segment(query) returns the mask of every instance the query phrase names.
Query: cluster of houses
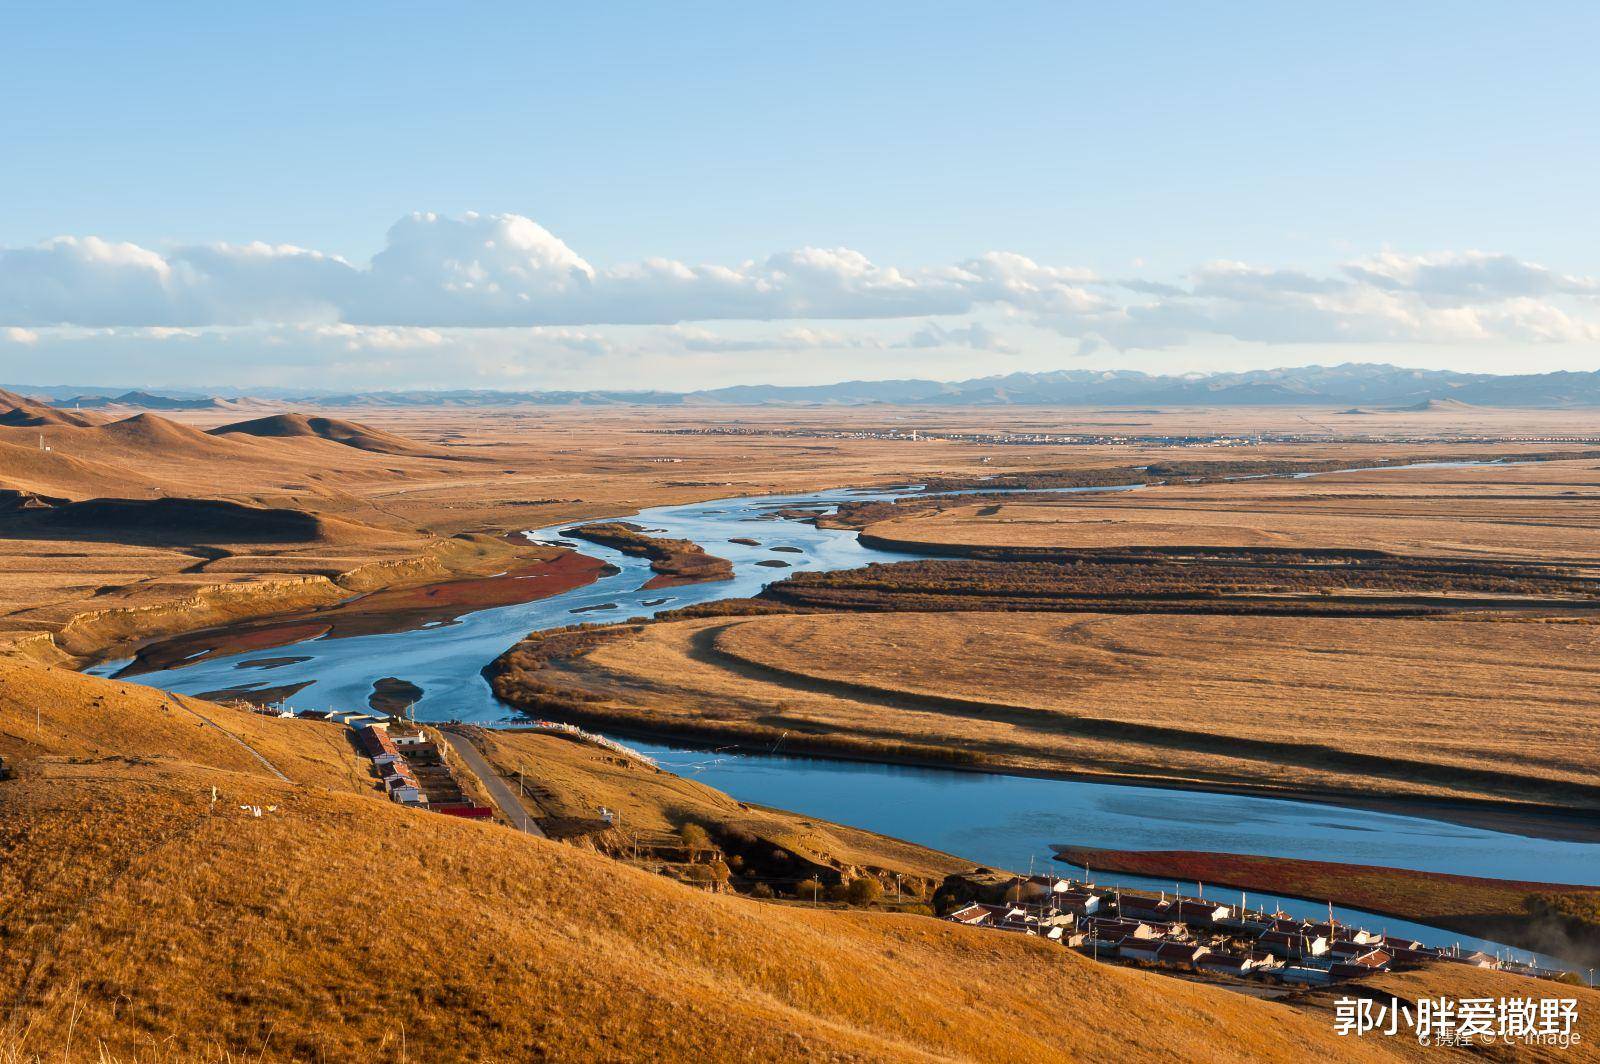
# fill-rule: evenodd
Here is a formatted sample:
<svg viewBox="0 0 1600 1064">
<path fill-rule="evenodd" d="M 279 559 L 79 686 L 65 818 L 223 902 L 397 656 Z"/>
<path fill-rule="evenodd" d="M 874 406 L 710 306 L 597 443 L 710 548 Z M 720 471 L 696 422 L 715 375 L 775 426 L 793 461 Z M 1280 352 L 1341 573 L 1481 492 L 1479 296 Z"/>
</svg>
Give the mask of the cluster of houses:
<svg viewBox="0 0 1600 1064">
<path fill-rule="evenodd" d="M 391 800 L 399 804 L 471 819 L 490 819 L 492 809 L 468 801 L 446 763 L 436 743 L 423 731 L 391 721 L 368 718 L 354 725 L 352 733 L 357 750 L 371 761 L 381 785 Z"/>
<path fill-rule="evenodd" d="M 1407 936 L 1372 932 L 1332 919 L 1320 922 L 1244 907 L 1197 898 L 1137 895 L 1101 890 L 1090 883 L 1036 874 L 1017 878 L 1014 889 L 1006 893 L 1024 900 L 995 904 L 974 901 L 946 914 L 946 919 L 969 925 L 1044 937 L 1100 958 L 1126 960 L 1185 970 L 1264 978 L 1283 983 L 1318 985 L 1383 972 L 1395 964 L 1443 960 L 1537 976 L 1560 974 L 1531 964 L 1510 962 L 1481 952 L 1428 946 Z"/>
<path fill-rule="evenodd" d="M 375 722 L 354 730 L 355 744 L 358 750 L 372 761 L 383 786 L 392 801 L 408 806 L 426 806 L 427 799 L 409 763 L 399 748 L 401 741 L 410 746 L 422 745 L 420 734 L 391 736 L 386 725 Z"/>
</svg>

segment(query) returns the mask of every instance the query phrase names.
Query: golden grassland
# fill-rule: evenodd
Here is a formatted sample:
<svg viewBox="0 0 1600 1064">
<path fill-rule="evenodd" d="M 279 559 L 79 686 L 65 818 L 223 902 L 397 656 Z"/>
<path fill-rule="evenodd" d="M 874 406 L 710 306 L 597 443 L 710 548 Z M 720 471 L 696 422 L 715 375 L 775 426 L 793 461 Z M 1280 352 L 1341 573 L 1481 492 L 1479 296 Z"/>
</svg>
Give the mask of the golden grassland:
<svg viewBox="0 0 1600 1064">
<path fill-rule="evenodd" d="M 318 721 L 267 717 L 242 709 L 128 683 L 93 678 L 23 659 L 0 659 L 0 757 L 13 764 L 41 758 L 87 765 L 127 763 L 200 766 L 241 776 L 273 775 L 269 765 L 298 785 L 369 793 L 375 786 L 368 762 L 357 756 L 343 727 Z"/>
<path fill-rule="evenodd" d="M 322 606 L 357 584 L 359 589 L 497 572 L 504 563 L 446 537 L 481 532 L 492 541 L 508 531 L 631 514 L 640 507 L 730 496 L 914 481 L 924 478 L 1209 457 L 1316 458 L 1347 455 L 1354 465 L 1395 451 L 1385 443 L 1284 445 L 1221 451 L 1144 445 L 1020 447 L 960 442 L 817 437 L 660 435 L 660 430 L 733 426 L 775 432 L 877 430 L 1164 433 L 1309 429 L 1329 411 L 1179 409 L 1157 413 L 1074 409 L 946 409 L 536 408 L 469 410 L 443 408 L 329 412 L 372 425 L 371 437 L 415 442 L 415 451 L 391 454 L 309 435 L 209 435 L 203 431 L 238 418 L 233 412 L 137 416 L 131 423 L 0 426 L 0 488 L 82 501 L 99 496 L 201 498 L 301 511 L 319 520 L 315 534 L 290 540 L 238 540 L 213 532 L 42 534 L 28 522 L 6 530 L 0 561 L 0 640 L 49 657 L 50 639 L 87 611 L 96 619 L 63 639 L 78 656 L 145 634 L 172 634 L 235 620 Z M 1407 454 L 1486 449 L 1468 437 L 1484 433 L 1576 434 L 1593 430 L 1583 412 L 1469 411 L 1394 413 L 1337 421 L 1333 432 L 1423 433 L 1462 444 L 1405 444 Z M 102 611 L 138 610 L 107 622 Z M 1500 447 L 1549 450 L 1549 444 Z"/>
<path fill-rule="evenodd" d="M 520 665 L 545 697 L 570 699 L 572 712 L 619 726 L 770 744 L 785 732 L 796 749 L 822 738 L 837 752 L 894 760 L 907 745 L 942 748 L 989 767 L 1256 791 L 1440 799 L 1485 799 L 1590 812 L 1600 807 L 1594 768 L 1600 761 L 1600 627 L 1584 624 L 1465 620 L 985 613 L 785 615 L 676 621 L 616 629 L 615 637 L 543 665 Z M 516 673 L 520 655 L 514 649 L 502 663 Z M 515 678 L 500 689 L 516 698 Z"/>
<path fill-rule="evenodd" d="M 503 829 L 393 808 L 374 799 L 300 791 L 263 781 L 227 787 L 228 798 L 278 807 L 260 819 L 196 811 L 195 795 L 212 777 L 130 767 L 120 779 L 64 764 L 1 789 L 6 948 L 0 1002 L 20 1052 L 71 1058 L 72 1046 L 134 1059 L 362 1060 L 405 1055 L 412 1059 L 778 1059 L 800 1054 L 839 1060 L 1011 1060 L 1112 1055 L 1121 1060 L 1292 1060 L 1311 1046 L 1344 1049 L 1317 1013 L 1142 973 L 1104 968 L 1052 945 L 911 916 L 819 912 L 709 895 L 594 855 Z M 1373 1041 L 1341 1059 L 1384 1059 L 1403 1046 Z"/>
<path fill-rule="evenodd" d="M 1175 1060 L 1438 1059 L 1407 1040 L 1334 1037 L 1329 992 L 1268 1001 L 1142 971 L 1101 967 L 1048 943 L 901 914 L 811 910 L 698 890 L 586 850 L 387 803 L 337 726 L 272 718 L 10 658 L 0 661 L 0 749 L 15 777 L 0 782 L 0 1061 L 462 1059 Z M 107 528 L 42 536 L 26 514 L 7 530 L 0 631 L 14 641 L 48 635 L 87 655 L 113 643 L 292 609 L 318 608 L 353 592 L 500 571 L 510 530 L 628 514 L 640 506 L 831 486 L 1204 455 L 1155 447 L 1043 448 L 771 436 L 653 436 L 650 429 L 715 425 L 1083 430 L 1098 421 L 1150 421 L 1147 431 L 1290 426 L 1302 412 L 1180 411 L 1134 418 L 1091 411 L 637 411 L 364 411 L 354 416 L 417 443 L 414 453 L 375 452 L 310 435 L 217 438 L 198 431 L 224 419 L 0 429 L 0 488 L 68 498 L 186 496 L 300 511 L 315 519 L 299 539 L 230 539 L 211 530 Z M 896 676 L 889 694 L 871 688 L 892 658 L 953 656 L 960 639 L 921 625 L 897 651 L 841 630 L 829 655 L 785 665 L 781 635 L 737 647 L 716 645 L 750 621 L 661 624 L 539 671 L 582 696 L 577 703 L 687 732 L 828 739 L 866 755 L 975 753 L 998 764 L 1239 786 L 1352 788 L 1346 761 L 1305 762 L 1270 780 L 1272 760 L 1213 745 L 1230 731 L 1150 692 L 1148 712 L 1168 712 L 1181 742 L 1096 701 L 1093 715 L 946 668 L 978 695 L 918 692 L 914 676 Z M 941 871 L 946 855 L 774 811 L 746 808 L 711 790 L 541 746 L 549 737 L 496 737 L 488 750 L 502 771 L 536 756 L 550 782 L 537 798 L 571 809 L 610 799 L 656 831 L 693 818 L 754 830 L 835 866 Z M 1454 768 L 1448 781 L 1380 776 L 1377 789 L 1430 797 L 1491 796 L 1527 803 L 1576 794 L 1575 766 L 1594 754 L 1568 727 L 1566 760 L 1547 773 L 1520 762 L 1488 779 Z M 1374 993 L 1539 997 L 1545 985 L 1452 965 L 1370 979 Z M 1361 418 L 1360 431 L 1567 432 L 1587 417 L 1478 412 Z M 1117 661 L 1087 692 L 1114 702 L 1129 658 L 1158 669 L 1176 640 L 1156 634 L 1142 654 L 1099 647 Z M 1532 699 L 1512 724 L 1545 743 L 1558 709 Z M 1557 664 L 1556 694 L 1584 714 L 1573 651 Z M 1561 988 L 1579 998 L 1586 1048 L 1594 1044 L 1600 996 Z M 1349 687 L 1339 697 L 1393 714 L 1396 695 Z M 1353 639 L 1345 673 L 1398 630 Z M 1361 742 L 1399 741 L 1373 723 L 1351 710 Z M 1329 457 L 1327 447 L 1253 449 L 1251 455 Z M 1493 630 L 1575 635 L 1581 626 L 1495 625 Z M 1059 668 L 1092 671 L 1093 638 Z M 1533 1049 L 1515 1059 L 1581 1059 L 1581 1054 Z M 1439 748 L 1462 759 L 1477 756 L 1466 738 Z M 1338 447 L 1355 464 L 1384 445 Z M 1331 681 L 1306 660 L 1306 691 Z M 1147 683 L 1176 690 L 1183 665 Z M 992 659 L 1008 633 L 972 644 Z M 1534 546 L 1547 559 L 1566 531 Z M 1323 645 L 1302 633 L 1297 654 Z"/>
<path fill-rule="evenodd" d="M 1582 460 L 1491 467 L 1407 469 L 1324 474 L 1304 479 L 1270 479 L 1198 485 L 1173 484 L 1137 490 L 954 505 L 867 525 L 866 532 L 875 542 L 941 549 L 1000 547 L 1241 546 L 1378 549 L 1402 554 L 1576 562 L 1590 566 L 1600 561 L 1600 461 Z"/>
<path fill-rule="evenodd" d="M 472 729 L 470 735 L 493 767 L 509 781 L 522 776 L 525 806 L 535 818 L 593 818 L 601 806 L 621 814 L 620 825 L 605 843 L 616 852 L 624 852 L 634 840 L 647 846 L 675 838 L 686 823 L 695 823 L 708 830 L 713 837 L 746 836 L 791 855 L 796 869 L 808 866 L 850 873 L 860 870 L 914 877 L 935 885 L 948 874 L 973 868 L 971 861 L 889 837 L 784 811 L 744 803 L 678 772 L 692 773 L 692 762 L 700 755 L 684 754 L 687 765 L 660 770 L 592 745 L 549 733 L 499 729 Z"/>
<path fill-rule="evenodd" d="M 276 539 L 173 523 L 157 531 L 111 527 L 47 530 L 34 512 L 0 516 L 0 639 L 50 657 L 52 635 L 78 656 L 142 635 L 167 635 L 235 620 L 324 606 L 356 590 L 497 572 L 512 558 L 504 533 L 576 520 L 626 516 L 643 506 L 744 494 L 904 479 L 930 458 L 939 470 L 968 473 L 981 468 L 982 448 L 958 446 L 931 451 L 909 443 L 861 441 L 849 446 L 779 438 L 704 439 L 656 436 L 651 429 L 681 424 L 683 417 L 638 411 L 423 411 L 384 415 L 381 429 L 417 441 L 417 454 L 375 452 L 314 436 L 208 435 L 227 416 L 143 415 L 123 423 L 0 428 L 0 489 L 75 501 L 100 497 L 212 499 L 309 515 L 314 520 L 297 535 Z M 714 425 L 729 415 L 705 411 L 687 420 Z"/>
<path fill-rule="evenodd" d="M 1103 1059 L 1299 1060 L 1308 1052 L 1337 1053 L 1340 1060 L 1424 1059 L 1420 1048 L 1401 1039 L 1350 1041 L 1333 1035 L 1327 994 L 1272 1002 L 1150 973 L 1101 966 L 1048 943 L 908 915 L 812 910 L 702 892 L 589 852 L 505 829 L 402 808 L 311 771 L 325 750 L 295 762 L 287 748 L 306 736 L 295 722 L 257 719 L 260 730 L 282 729 L 275 746 L 261 733 L 247 736 L 285 766 L 290 783 L 197 731 L 176 730 L 153 693 L 63 672 L 52 728 L 89 727 L 108 714 L 131 736 L 126 754 L 64 737 L 7 748 L 17 775 L 0 783 L 0 1060 L 20 1061 L 692 1059 L 960 1060 Z M 1403 978 L 1409 995 L 1455 993 L 1465 986 L 1498 996 L 1532 992 L 1524 980 L 1438 968 Z M 11 737 L 33 726 L 26 701 L 0 703 L 0 728 Z M 1593 1037 L 1600 994 L 1561 988 L 1580 999 L 1584 1037 Z"/>
</svg>

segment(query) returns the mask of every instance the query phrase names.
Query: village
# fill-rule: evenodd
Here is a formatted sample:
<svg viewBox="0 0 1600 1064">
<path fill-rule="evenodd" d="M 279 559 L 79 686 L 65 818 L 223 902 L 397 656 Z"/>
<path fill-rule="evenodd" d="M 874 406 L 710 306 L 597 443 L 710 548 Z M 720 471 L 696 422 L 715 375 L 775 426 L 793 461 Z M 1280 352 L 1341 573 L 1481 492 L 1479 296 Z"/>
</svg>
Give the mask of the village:
<svg viewBox="0 0 1600 1064">
<path fill-rule="evenodd" d="M 315 710 L 292 711 L 277 704 L 257 706 L 239 703 L 262 715 L 320 720 L 347 727 L 355 751 L 371 762 L 376 782 L 390 800 L 400 805 L 468 819 L 493 820 L 494 809 L 472 800 L 440 747 L 440 737 L 406 717 L 397 717 L 375 711 Z"/>
<path fill-rule="evenodd" d="M 1090 880 L 1042 874 L 1025 875 L 980 869 L 948 876 L 933 898 L 942 919 L 976 928 L 1039 937 L 1099 961 L 1152 967 L 1172 974 L 1228 982 L 1242 980 L 1283 987 L 1322 986 L 1424 963 L 1452 963 L 1543 979 L 1571 979 L 1571 973 L 1523 959 L 1452 945 L 1431 945 L 1406 935 L 1368 929 L 1337 919 L 1330 903 L 1325 920 L 1304 919 L 1278 909 L 1251 908 L 1243 892 L 1237 904 L 1205 898 L 1203 884 L 1196 884 L 1196 896 L 1128 890 Z M 323 720 L 347 728 L 355 751 L 371 762 L 376 785 L 397 805 L 470 819 L 493 820 L 495 808 L 473 800 L 443 751 L 444 736 L 407 718 L 374 711 L 301 710 L 256 706 L 256 713 Z M 656 768 L 654 760 L 608 738 L 568 724 L 540 719 L 525 730 L 557 735 Z M 547 820 L 549 832 L 524 825 L 523 829 L 563 841 L 615 830 L 617 813 L 604 809 L 581 825 Z M 738 888 L 726 879 L 676 875 L 710 890 Z M 745 869 L 743 893 L 766 880 L 752 869 Z M 717 863 L 700 866 L 690 845 L 684 867 L 699 873 Z M 828 894 L 834 903 L 851 897 L 843 880 Z M 635 862 L 641 855 L 637 838 L 616 857 L 631 849 Z M 755 897 L 775 898 L 773 889 L 756 890 Z M 683 840 L 673 837 L 667 850 L 683 849 Z M 708 836 L 703 846 L 715 855 L 717 847 Z"/>
<path fill-rule="evenodd" d="M 1205 899 L 1203 885 L 1197 884 L 1197 896 L 1131 893 L 1081 880 L 1046 875 L 1012 876 L 1000 902 L 971 900 L 945 913 L 944 919 L 974 927 L 1041 937 L 1102 961 L 1120 961 L 1185 972 L 1259 980 L 1278 985 L 1319 986 L 1421 963 L 1446 962 L 1553 980 L 1571 973 L 1459 946 L 1432 946 L 1407 936 L 1372 931 L 1335 919 L 1331 904 L 1326 920 L 1306 920 L 1281 911 L 1249 908 L 1244 894 L 1237 905 Z"/>
<path fill-rule="evenodd" d="M 1512 444 L 1600 444 L 1600 436 L 1590 434 L 1482 433 L 1455 431 L 1440 433 L 1351 433 L 1318 426 L 1315 431 L 1258 431 L 1242 433 L 1131 433 L 1014 431 L 968 432 L 893 427 L 881 428 L 836 428 L 742 425 L 720 425 L 712 427 L 646 430 L 650 436 L 755 437 L 843 440 L 876 440 L 900 442 L 943 442 L 1000 446 L 1130 446 L 1176 448 L 1233 448 L 1280 444 L 1462 444 L 1485 445 Z"/>
</svg>

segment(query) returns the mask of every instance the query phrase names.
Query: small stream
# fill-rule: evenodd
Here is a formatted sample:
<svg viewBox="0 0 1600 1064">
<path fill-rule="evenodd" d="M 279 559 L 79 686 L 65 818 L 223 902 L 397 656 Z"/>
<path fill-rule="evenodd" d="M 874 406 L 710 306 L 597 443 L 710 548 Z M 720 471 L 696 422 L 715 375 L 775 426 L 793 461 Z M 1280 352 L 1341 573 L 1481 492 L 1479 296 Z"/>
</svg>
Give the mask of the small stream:
<svg viewBox="0 0 1600 1064">
<path fill-rule="evenodd" d="M 1125 849 L 1209 850 L 1383 865 L 1491 877 L 1588 884 L 1600 881 L 1600 844 L 1518 834 L 1329 804 L 1189 791 L 793 757 L 713 752 L 631 742 L 669 767 L 745 800 L 869 829 L 1006 869 L 1051 868 L 1049 843 Z M 480 669 L 529 631 L 585 622 L 628 619 L 715 599 L 749 596 L 796 570 L 835 570 L 920 557 L 863 547 L 851 531 L 824 529 L 776 514 L 781 509 L 828 509 L 847 501 L 891 499 L 908 493 L 903 489 L 739 498 L 646 509 L 628 520 L 660 535 L 689 539 L 734 562 L 734 580 L 647 591 L 648 562 L 587 541 L 567 541 L 560 532 L 572 522 L 527 533 L 531 540 L 567 545 L 612 563 L 619 571 L 584 587 L 540 601 L 485 610 L 404 633 L 313 639 L 282 648 L 220 657 L 138 676 L 133 681 L 193 695 L 254 682 L 264 687 L 311 681 L 285 702 L 298 709 L 365 707 L 375 679 L 397 676 L 424 689 L 413 710 L 420 720 L 515 724 L 518 716 L 494 697 Z M 1343 919 L 1424 939 L 1495 951 L 1497 944 L 1371 914 L 1335 909 Z M 287 654 L 306 659 L 263 671 L 244 662 Z M 1120 875 L 1097 879 L 1170 890 L 1173 884 Z M 1323 905 L 1283 900 L 1285 910 L 1312 916 L 1326 913 Z M 104 662 L 89 671 L 111 676 L 127 662 Z M 734 538 L 756 539 L 758 547 L 730 542 Z M 759 565 L 776 559 L 789 568 Z"/>
</svg>

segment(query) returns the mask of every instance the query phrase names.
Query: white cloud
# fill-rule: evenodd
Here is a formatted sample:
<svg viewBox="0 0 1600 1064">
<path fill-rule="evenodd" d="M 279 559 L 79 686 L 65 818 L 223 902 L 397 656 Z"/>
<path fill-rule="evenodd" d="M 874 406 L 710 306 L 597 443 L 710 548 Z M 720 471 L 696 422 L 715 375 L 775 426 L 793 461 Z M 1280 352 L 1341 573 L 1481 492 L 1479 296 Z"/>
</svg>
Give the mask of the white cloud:
<svg viewBox="0 0 1600 1064">
<path fill-rule="evenodd" d="M 1362 283 L 1388 291 L 1417 293 L 1430 301 L 1445 303 L 1475 303 L 1534 296 L 1600 294 L 1600 280 L 1559 274 L 1544 267 L 1503 254 L 1471 251 L 1412 256 L 1388 252 L 1345 265 L 1345 272 Z"/>
<path fill-rule="evenodd" d="M 1600 338 L 1600 282 L 1500 254 L 1475 251 L 1408 255 L 1387 251 L 1323 271 L 1228 261 L 1206 263 L 1179 281 L 1145 277 L 1106 279 L 1085 268 L 1049 265 L 1015 253 L 993 252 L 944 267 L 906 268 L 879 264 L 850 249 L 801 248 L 731 265 L 698 265 L 662 258 L 610 267 L 597 266 L 534 221 L 516 214 L 415 214 L 391 227 L 383 249 L 365 266 L 307 248 L 262 243 L 191 245 L 164 252 L 92 237 L 60 237 L 33 247 L 0 249 L 0 327 L 27 332 L 49 327 L 185 330 L 246 326 L 264 329 L 259 342 L 280 347 L 314 341 L 319 350 L 401 352 L 464 346 L 459 337 L 443 342 L 446 330 L 514 331 L 518 336 L 489 346 L 549 352 L 551 358 L 617 353 L 616 337 L 598 330 L 638 326 L 673 326 L 657 338 L 684 356 L 761 351 L 947 349 L 1010 353 L 1017 348 L 978 321 L 952 325 L 932 321 L 983 313 L 1080 339 L 1080 348 L 1158 349 L 1222 339 L 1264 344 L 1437 343 L 1584 343 Z M 712 322 L 821 322 L 766 336 L 720 335 L 689 323 Z M 903 340 L 849 330 L 844 322 L 926 319 Z"/>
<path fill-rule="evenodd" d="M 917 348 L 959 347 L 1004 354 L 1017 354 L 1019 349 L 981 322 L 972 322 L 968 325 L 947 328 L 935 322 L 930 322 L 898 346 Z"/>
<path fill-rule="evenodd" d="M 949 268 L 906 271 L 876 264 L 852 249 L 803 248 L 732 266 L 698 265 L 660 258 L 599 270 L 538 224 L 521 216 L 467 214 L 457 219 L 419 212 L 392 226 L 385 246 L 365 268 L 304 248 L 261 244 L 185 246 L 164 255 L 135 245 L 66 237 L 32 248 L 0 249 L 0 321 L 20 325 L 219 325 L 261 323 L 341 322 L 360 325 L 491 327 L 538 325 L 655 324 L 715 320 L 878 319 L 959 314 L 990 303 L 1054 312 L 1090 310 L 1102 300 L 1081 286 L 1093 277 L 1083 271 L 1045 267 L 1019 256 L 994 253 Z"/>
<path fill-rule="evenodd" d="M 38 343 L 39 335 L 36 331 L 18 327 L 7 327 L 0 330 L 0 337 L 9 343 L 21 345 L 32 345 Z"/>
<path fill-rule="evenodd" d="M 1339 278 L 1321 278 L 1298 270 L 1263 268 L 1240 262 L 1217 261 L 1203 266 L 1194 273 L 1192 295 L 1243 300 L 1275 301 L 1283 297 L 1338 292 L 1349 288 L 1349 282 Z"/>
<path fill-rule="evenodd" d="M 1065 335 L 1080 338 L 1080 354 L 1108 344 L 1123 350 L 1171 348 L 1211 336 L 1262 344 L 1465 344 L 1507 341 L 1518 343 L 1586 343 L 1600 339 L 1600 319 L 1594 312 L 1600 281 L 1560 274 L 1513 257 L 1475 252 L 1405 256 L 1387 253 L 1343 265 L 1335 276 L 1221 260 L 1192 272 L 1189 288 L 1125 279 L 1114 283 L 1149 298 L 1083 313 L 1045 316 L 1044 322 Z"/>
</svg>

